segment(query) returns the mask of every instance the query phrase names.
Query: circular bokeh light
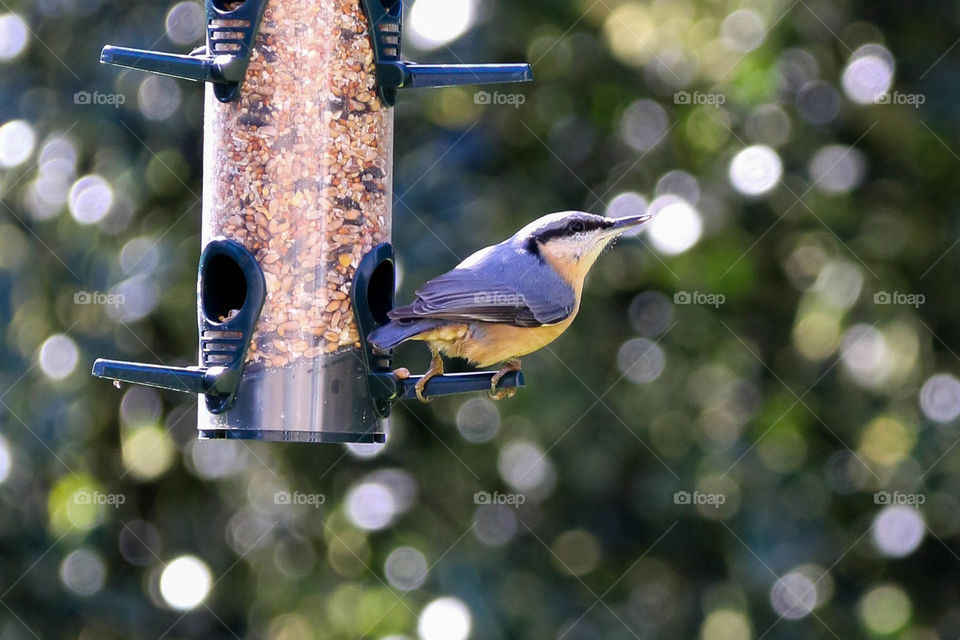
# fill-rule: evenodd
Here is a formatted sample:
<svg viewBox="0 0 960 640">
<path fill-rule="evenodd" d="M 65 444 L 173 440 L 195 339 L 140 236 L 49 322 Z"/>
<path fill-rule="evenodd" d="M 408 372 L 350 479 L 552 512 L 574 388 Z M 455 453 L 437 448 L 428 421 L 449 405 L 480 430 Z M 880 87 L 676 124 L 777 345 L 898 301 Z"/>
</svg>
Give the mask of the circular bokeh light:
<svg viewBox="0 0 960 640">
<path fill-rule="evenodd" d="M 460 599 L 452 597 L 443 597 L 430 602 L 421 613 L 418 624 L 418 633 L 421 640 L 465 640 L 470 633 L 472 622 L 470 610 Z"/>
<path fill-rule="evenodd" d="M 960 380 L 949 374 L 936 374 L 928 379 L 921 388 L 920 397 L 920 407 L 926 417 L 936 422 L 945 423 L 955 420 L 960 414 Z"/>
<path fill-rule="evenodd" d="M 53 380 L 60 380 L 65 378 L 73 372 L 79 359 L 79 351 L 74 341 L 69 337 L 63 334 L 55 334 L 47 339 L 40 348 L 39 365 L 46 376 Z"/>
<path fill-rule="evenodd" d="M 449 44 L 465 33 L 473 24 L 475 12 L 473 0 L 417 0 L 409 10 L 408 29 L 407 35 L 413 45 L 424 50 L 434 49 Z"/>
<path fill-rule="evenodd" d="M 0 15 L 0 62 L 6 62 L 18 57 L 25 49 L 28 42 L 29 30 L 27 25 L 21 17 L 13 12 Z"/>
<path fill-rule="evenodd" d="M 29 159 L 33 152 L 36 142 L 36 137 L 32 126 L 24 120 L 12 120 L 0 126 L 0 168 L 11 168 L 21 165 Z"/>
<path fill-rule="evenodd" d="M 734 188 L 746 195 L 755 196 L 765 194 L 776 186 L 782 176 L 782 165 L 779 155 L 771 148 L 764 145 L 755 145 L 742 150 L 732 160 L 729 170 L 729 178 Z"/>
<path fill-rule="evenodd" d="M 666 195 L 656 199 L 651 205 L 650 213 L 655 215 L 654 219 L 647 223 L 644 227 L 654 247 L 662 253 L 669 255 L 676 255 L 685 252 L 694 246 L 701 237 L 703 225 L 701 216 L 697 210 L 683 199 L 672 195 Z"/>
<path fill-rule="evenodd" d="M 873 541 L 877 548 L 885 555 L 892 557 L 902 557 L 908 555 L 917 549 L 923 540 L 925 529 L 923 515 L 916 509 L 903 505 L 892 505 L 886 507 L 875 517 L 871 532 Z"/>
<path fill-rule="evenodd" d="M 159 585 L 162 598 L 170 607 L 180 610 L 190 610 L 200 605 L 206 598 L 212 586 L 212 575 L 206 564 L 197 557 L 187 555 L 178 557 L 166 565 L 161 574 Z"/>
</svg>

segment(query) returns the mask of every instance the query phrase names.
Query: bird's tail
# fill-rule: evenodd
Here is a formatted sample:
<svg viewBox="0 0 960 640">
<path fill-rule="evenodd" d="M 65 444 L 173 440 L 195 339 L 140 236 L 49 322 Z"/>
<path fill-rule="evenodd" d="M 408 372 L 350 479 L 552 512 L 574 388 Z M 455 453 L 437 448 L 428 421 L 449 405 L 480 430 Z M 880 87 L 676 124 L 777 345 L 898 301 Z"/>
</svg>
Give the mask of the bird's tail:
<svg viewBox="0 0 960 640">
<path fill-rule="evenodd" d="M 368 337 L 368 342 L 378 349 L 387 350 L 391 349 L 402 342 L 411 338 L 423 332 L 437 327 L 443 324 L 443 320 L 429 319 L 403 319 L 401 320 L 394 320 L 374 330 Z"/>
</svg>

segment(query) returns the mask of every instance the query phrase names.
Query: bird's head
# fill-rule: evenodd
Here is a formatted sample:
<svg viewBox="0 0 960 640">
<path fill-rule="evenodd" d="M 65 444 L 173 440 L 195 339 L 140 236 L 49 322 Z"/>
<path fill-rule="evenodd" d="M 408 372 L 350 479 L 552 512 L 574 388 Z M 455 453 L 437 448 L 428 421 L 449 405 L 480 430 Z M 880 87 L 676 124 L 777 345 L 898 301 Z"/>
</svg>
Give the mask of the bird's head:
<svg viewBox="0 0 960 640">
<path fill-rule="evenodd" d="M 546 215 L 529 224 L 518 232 L 515 237 L 525 250 L 537 255 L 549 263 L 570 282 L 581 282 L 603 249 L 623 233 L 632 230 L 653 216 L 641 215 L 616 218 L 611 218 L 584 212 L 571 211 Z"/>
</svg>

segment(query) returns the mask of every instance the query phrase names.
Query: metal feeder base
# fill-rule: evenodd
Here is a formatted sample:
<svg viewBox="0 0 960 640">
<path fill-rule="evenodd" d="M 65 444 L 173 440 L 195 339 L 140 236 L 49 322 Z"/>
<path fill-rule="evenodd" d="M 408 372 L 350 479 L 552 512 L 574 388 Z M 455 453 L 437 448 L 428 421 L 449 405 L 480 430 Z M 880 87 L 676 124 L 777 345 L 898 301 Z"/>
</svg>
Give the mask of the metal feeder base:
<svg viewBox="0 0 960 640">
<path fill-rule="evenodd" d="M 198 414 L 199 439 L 237 439 L 321 443 L 377 443 L 385 441 L 385 421 L 375 414 L 369 395 L 362 353 L 358 350 L 349 349 L 326 356 L 320 366 L 311 361 L 291 365 L 278 369 L 268 369 L 247 367 L 244 371 L 233 405 L 221 414 L 210 413 L 201 402 Z"/>
</svg>

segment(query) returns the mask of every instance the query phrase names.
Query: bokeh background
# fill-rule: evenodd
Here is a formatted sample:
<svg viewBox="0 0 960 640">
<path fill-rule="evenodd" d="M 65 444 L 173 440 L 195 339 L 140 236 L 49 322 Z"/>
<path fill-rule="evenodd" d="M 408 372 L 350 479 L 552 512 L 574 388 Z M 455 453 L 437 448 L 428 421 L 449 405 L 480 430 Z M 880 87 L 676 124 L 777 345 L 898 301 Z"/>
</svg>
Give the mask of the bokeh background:
<svg viewBox="0 0 960 640">
<path fill-rule="evenodd" d="M 199 253 L 202 91 L 198 85 L 98 65 L 99 49 L 106 43 L 188 52 L 203 36 L 199 2 L 76 0 L 0 1 L 0 640 L 46 638 L 495 639 L 508 638 L 749 640 L 799 638 L 951 639 L 960 636 L 960 432 L 958 245 L 958 4 L 951 2 L 882 3 L 847 0 L 535 0 L 417 0 L 408 4 L 406 55 L 420 61 L 532 61 L 533 84 L 404 92 L 396 112 L 394 238 L 403 275 L 399 298 L 407 301 L 418 284 L 544 213 L 573 208 L 621 215 L 646 209 L 660 214 L 642 233 L 605 254 L 589 278 L 581 314 L 567 335 L 524 362 L 528 385 L 515 399 L 494 404 L 483 395 L 397 407 L 385 447 L 195 441 L 195 399 L 142 388 L 117 389 L 88 375 L 96 356 L 185 365 L 195 360 L 195 271 Z M 427 367 L 425 348 L 401 347 L 397 358 L 415 371 Z"/>
</svg>

